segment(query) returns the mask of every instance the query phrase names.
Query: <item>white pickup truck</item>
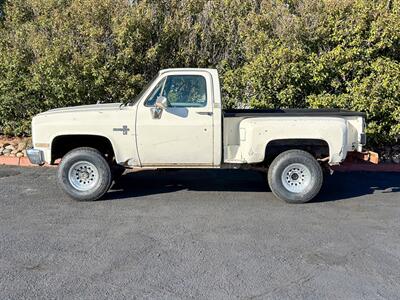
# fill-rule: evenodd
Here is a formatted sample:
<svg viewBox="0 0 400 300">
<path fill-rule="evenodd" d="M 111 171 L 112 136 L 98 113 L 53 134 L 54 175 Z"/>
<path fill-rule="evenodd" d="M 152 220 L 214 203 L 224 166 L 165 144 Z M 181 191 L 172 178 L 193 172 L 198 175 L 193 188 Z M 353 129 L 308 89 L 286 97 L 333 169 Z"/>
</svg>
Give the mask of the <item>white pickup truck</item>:
<svg viewBox="0 0 400 300">
<path fill-rule="evenodd" d="M 36 115 L 32 120 L 33 148 L 27 151 L 32 163 L 41 165 L 45 163 L 52 164 L 61 159 L 58 171 L 59 182 L 65 193 L 78 200 L 95 200 L 100 198 L 109 190 L 114 176 L 122 173 L 115 167 L 132 168 L 251 168 L 268 171 L 268 184 L 274 195 L 290 203 L 304 203 L 314 198 L 320 190 L 323 180 L 322 166 L 339 165 L 349 152 L 361 152 L 366 141 L 364 113 L 336 110 L 257 110 L 251 109 L 223 110 L 218 73 L 213 69 L 167 69 L 161 71 L 131 103 L 100 104 L 56 109 Z"/>
</svg>

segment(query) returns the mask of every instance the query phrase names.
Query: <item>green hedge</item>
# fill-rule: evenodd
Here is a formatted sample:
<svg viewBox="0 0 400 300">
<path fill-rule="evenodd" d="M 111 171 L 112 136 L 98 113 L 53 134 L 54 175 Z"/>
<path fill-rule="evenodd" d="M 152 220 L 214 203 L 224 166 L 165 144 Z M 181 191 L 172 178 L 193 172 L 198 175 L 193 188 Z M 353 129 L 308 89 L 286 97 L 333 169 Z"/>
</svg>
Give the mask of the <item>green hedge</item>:
<svg viewBox="0 0 400 300">
<path fill-rule="evenodd" d="M 286 108 L 291 107 L 336 107 L 368 112 L 368 129 L 372 144 L 392 142 L 400 132 L 400 0 L 377 1 L 373 0 L 248 0 L 135 0 L 5 0 L 0 13 L 0 132 L 19 135 L 29 134 L 31 117 L 42 111 L 61 106 L 104 102 L 129 101 L 159 69 L 170 67 L 217 67 L 222 78 L 222 87 L 226 107 Z"/>
</svg>

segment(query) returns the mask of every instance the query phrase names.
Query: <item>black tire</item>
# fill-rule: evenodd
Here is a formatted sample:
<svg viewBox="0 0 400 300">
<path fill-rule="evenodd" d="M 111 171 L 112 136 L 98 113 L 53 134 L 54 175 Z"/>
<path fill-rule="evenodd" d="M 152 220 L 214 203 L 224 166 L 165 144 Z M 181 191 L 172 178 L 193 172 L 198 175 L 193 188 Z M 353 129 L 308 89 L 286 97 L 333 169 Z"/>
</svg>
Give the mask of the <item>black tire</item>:
<svg viewBox="0 0 400 300">
<path fill-rule="evenodd" d="M 58 182 L 63 191 L 72 198 L 79 201 L 92 201 L 100 199 L 109 189 L 112 181 L 112 175 L 110 167 L 106 160 L 98 150 L 91 148 L 84 147 L 80 148 L 77 148 L 67 153 L 62 159 L 58 169 Z M 88 170 L 93 166 L 96 172 L 96 176 L 94 182 L 90 182 L 89 185 L 93 185 L 89 190 L 79 190 L 74 185 L 70 179 L 70 169 L 72 175 L 73 173 L 72 168 L 81 162 L 89 165 Z M 77 182 L 80 175 L 76 174 Z M 87 171 L 84 175 L 90 177 Z M 77 173 L 79 170 L 75 169 Z M 87 179 L 88 183 L 89 179 Z"/>
<path fill-rule="evenodd" d="M 274 159 L 268 170 L 268 181 L 271 191 L 276 197 L 289 203 L 297 204 L 301 203 L 305 203 L 313 199 L 319 192 L 322 186 L 323 180 L 323 172 L 321 167 L 317 160 L 309 153 L 301 150 L 290 150 L 282 153 Z M 302 168 L 303 165 L 305 169 Z"/>
</svg>

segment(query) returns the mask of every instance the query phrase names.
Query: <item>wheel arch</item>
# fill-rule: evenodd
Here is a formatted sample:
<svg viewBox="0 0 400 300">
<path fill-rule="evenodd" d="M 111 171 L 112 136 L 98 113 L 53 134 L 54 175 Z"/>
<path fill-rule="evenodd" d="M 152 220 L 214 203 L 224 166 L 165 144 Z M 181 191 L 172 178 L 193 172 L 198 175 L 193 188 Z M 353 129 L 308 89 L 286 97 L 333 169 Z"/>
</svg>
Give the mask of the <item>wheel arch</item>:
<svg viewBox="0 0 400 300">
<path fill-rule="evenodd" d="M 331 147 L 328 141 L 323 139 L 315 138 L 286 138 L 284 139 L 276 139 L 270 140 L 266 143 L 264 155 L 264 162 L 269 164 L 280 154 L 286 151 L 291 150 L 303 150 L 309 153 L 317 159 L 329 159 L 331 154 Z"/>
<path fill-rule="evenodd" d="M 106 159 L 111 161 L 116 155 L 114 150 L 115 148 L 112 141 L 107 137 L 102 135 L 90 134 L 65 134 L 56 136 L 52 139 L 51 146 L 51 161 L 52 165 L 57 159 L 60 159 L 71 150 L 81 147 L 88 147 L 96 149 L 102 153 L 106 158 Z"/>
</svg>

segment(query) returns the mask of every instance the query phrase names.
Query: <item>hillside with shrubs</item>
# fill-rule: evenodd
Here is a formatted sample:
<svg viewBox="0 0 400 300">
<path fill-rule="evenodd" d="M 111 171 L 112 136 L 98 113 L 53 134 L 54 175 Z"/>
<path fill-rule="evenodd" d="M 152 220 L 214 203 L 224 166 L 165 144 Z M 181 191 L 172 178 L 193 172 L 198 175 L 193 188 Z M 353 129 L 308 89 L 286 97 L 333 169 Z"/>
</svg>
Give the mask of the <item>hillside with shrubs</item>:
<svg viewBox="0 0 400 300">
<path fill-rule="evenodd" d="M 209 67 L 218 69 L 221 77 L 225 107 L 282 108 L 314 108 L 331 107 L 367 112 L 370 145 L 393 144 L 400 133 L 400 0 L 247 0 L 101 0 L 2 0 L 0 6 L 0 134 L 13 135 L 29 135 L 31 118 L 38 113 L 52 108 L 101 102 L 126 102 L 133 98 L 159 69 L 177 67 Z"/>
</svg>

